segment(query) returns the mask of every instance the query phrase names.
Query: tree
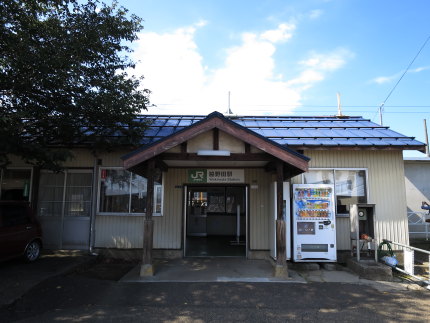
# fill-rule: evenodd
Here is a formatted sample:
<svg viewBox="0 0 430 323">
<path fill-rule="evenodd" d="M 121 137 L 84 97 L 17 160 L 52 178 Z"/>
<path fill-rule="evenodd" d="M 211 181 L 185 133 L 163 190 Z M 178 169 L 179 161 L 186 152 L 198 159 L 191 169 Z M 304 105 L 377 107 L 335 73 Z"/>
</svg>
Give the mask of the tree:
<svg viewBox="0 0 430 323">
<path fill-rule="evenodd" d="M 149 103 L 149 91 L 141 88 L 142 78 L 132 77 L 127 74 L 135 66 L 128 56 L 131 51 L 129 44 L 137 39 L 137 33 L 143 28 L 140 19 L 115 3 L 109 6 L 96 0 L 85 2 L 73 0 L 0 0 L 0 106 L 0 167 L 8 164 L 10 155 L 18 156 L 28 163 L 49 169 L 60 170 L 62 162 L 72 157 L 70 147 L 82 146 L 90 147 L 96 151 L 111 149 L 119 145 L 138 145 L 146 125 L 135 118 Z"/>
</svg>

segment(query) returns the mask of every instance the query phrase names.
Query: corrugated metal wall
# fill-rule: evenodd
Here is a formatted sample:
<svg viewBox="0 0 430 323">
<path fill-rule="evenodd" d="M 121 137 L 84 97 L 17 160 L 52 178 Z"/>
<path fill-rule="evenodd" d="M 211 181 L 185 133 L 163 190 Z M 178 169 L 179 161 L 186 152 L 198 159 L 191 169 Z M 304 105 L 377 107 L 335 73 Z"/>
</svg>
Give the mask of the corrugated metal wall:
<svg viewBox="0 0 430 323">
<path fill-rule="evenodd" d="M 249 248 L 252 250 L 269 250 L 269 215 L 271 207 L 270 206 L 270 184 L 272 181 L 272 176 L 263 169 L 245 169 L 245 181 L 249 184 L 254 184 L 259 185 L 257 189 L 249 188 Z"/>
<path fill-rule="evenodd" d="M 154 248 L 171 249 L 180 249 L 182 244 L 183 218 L 183 210 L 184 198 L 182 185 L 187 182 L 187 171 L 184 169 L 178 169 L 170 168 L 164 176 L 164 196 L 163 217 L 155 217 L 154 238 Z"/>
<path fill-rule="evenodd" d="M 409 240 L 406 210 L 406 199 L 404 179 L 404 169 L 401 151 L 306 151 L 305 154 L 311 158 L 310 168 L 366 168 L 368 172 L 368 188 L 369 198 L 368 203 L 376 204 L 376 234 L 379 241 L 383 238 L 407 244 Z M 186 169 L 177 169 L 171 168 L 164 176 L 164 208 L 162 217 L 155 217 L 154 247 L 165 249 L 180 249 L 182 245 L 183 217 L 183 191 L 182 186 L 187 180 Z M 249 188 L 249 247 L 253 250 L 269 250 L 269 226 L 270 200 L 269 187 L 274 178 L 262 169 L 245 169 L 245 183 L 258 185 L 257 189 Z M 107 216 L 97 216 L 96 223 L 96 247 L 140 248 L 142 244 L 142 237 L 143 217 Z M 349 218 L 337 218 L 337 244 L 339 250 L 348 250 L 350 246 L 350 227 Z M 118 156 L 103 156 L 103 165 L 118 166 Z M 296 177 L 292 183 L 300 183 L 300 177 Z"/>
<path fill-rule="evenodd" d="M 401 151 L 305 151 L 305 155 L 311 158 L 310 164 L 310 168 L 367 168 L 368 172 L 368 194 L 369 198 L 368 203 L 375 204 L 376 213 L 375 218 L 375 234 L 379 241 L 384 238 L 406 244 L 409 242 L 404 174 L 404 167 L 402 153 Z M 350 233 L 349 218 L 337 218 L 337 239 L 338 249 L 345 250 L 350 248 Z"/>
</svg>

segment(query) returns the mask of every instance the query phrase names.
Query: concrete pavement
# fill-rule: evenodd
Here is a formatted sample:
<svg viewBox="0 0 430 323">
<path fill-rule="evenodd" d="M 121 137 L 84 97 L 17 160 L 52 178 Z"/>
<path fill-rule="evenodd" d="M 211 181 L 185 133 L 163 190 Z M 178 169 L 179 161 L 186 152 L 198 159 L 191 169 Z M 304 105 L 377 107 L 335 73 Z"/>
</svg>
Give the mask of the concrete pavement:
<svg viewBox="0 0 430 323">
<path fill-rule="evenodd" d="M 190 283 L 195 282 L 244 282 L 267 283 L 338 283 L 359 284 L 369 286 L 381 291 L 387 291 L 418 290 L 423 288 L 416 284 L 397 279 L 393 282 L 381 281 L 375 281 L 361 278 L 356 274 L 345 267 L 333 264 L 326 266 L 313 263 L 300 266 L 290 264 L 288 271 L 289 277 L 285 279 L 273 277 L 273 267 L 270 261 L 264 260 L 247 260 L 243 258 L 185 258 L 181 259 L 174 259 L 156 260 L 154 264 L 155 270 L 155 275 L 151 277 L 139 277 L 140 265 L 136 266 L 119 281 L 122 282 L 144 283 L 159 282 L 186 282 Z"/>
<path fill-rule="evenodd" d="M 55 276 L 64 274 L 85 263 L 95 260 L 95 256 L 90 256 L 87 252 L 77 251 L 44 251 L 38 260 L 32 263 L 26 263 L 21 259 L 15 259 L 5 262 L 0 263 L 0 307 L 12 304 L 15 300 L 19 298 L 32 288 L 45 280 Z"/>
<path fill-rule="evenodd" d="M 156 276 L 143 278 L 139 276 L 140 265 L 134 266 L 123 278 L 118 277 L 119 281 L 126 283 L 195 282 L 241 282 L 264 283 L 297 283 L 301 284 L 314 283 L 342 283 L 366 285 L 381 291 L 395 291 L 423 289 L 416 284 L 404 282 L 385 282 L 362 279 L 355 274 L 340 266 L 334 266 L 330 271 L 316 264 L 304 267 L 290 265 L 289 272 L 289 277 L 285 279 L 273 277 L 273 265 L 267 260 L 246 260 L 242 258 L 183 258 L 185 259 L 156 260 L 155 264 Z M 34 263 L 27 264 L 19 260 L 15 260 L 0 264 L 0 306 L 8 306 L 21 297 L 29 290 L 46 280 L 53 277 L 63 275 L 85 264 L 89 266 L 89 270 L 108 273 L 114 270 L 114 264 L 96 264 L 91 270 L 91 262 L 97 263 L 97 257 L 91 256 L 86 252 L 68 251 L 58 251 L 44 253 L 39 260 Z"/>
</svg>

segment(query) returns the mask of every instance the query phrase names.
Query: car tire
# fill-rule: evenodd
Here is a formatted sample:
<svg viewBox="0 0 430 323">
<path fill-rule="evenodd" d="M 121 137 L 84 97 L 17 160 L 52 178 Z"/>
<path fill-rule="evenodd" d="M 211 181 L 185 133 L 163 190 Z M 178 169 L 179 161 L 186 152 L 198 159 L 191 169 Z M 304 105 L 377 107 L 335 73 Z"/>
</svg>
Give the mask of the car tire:
<svg viewBox="0 0 430 323">
<path fill-rule="evenodd" d="M 36 240 L 29 243 L 24 253 L 24 257 L 27 262 L 32 262 L 38 259 L 40 255 L 41 249 L 41 244 L 37 241 Z"/>
</svg>

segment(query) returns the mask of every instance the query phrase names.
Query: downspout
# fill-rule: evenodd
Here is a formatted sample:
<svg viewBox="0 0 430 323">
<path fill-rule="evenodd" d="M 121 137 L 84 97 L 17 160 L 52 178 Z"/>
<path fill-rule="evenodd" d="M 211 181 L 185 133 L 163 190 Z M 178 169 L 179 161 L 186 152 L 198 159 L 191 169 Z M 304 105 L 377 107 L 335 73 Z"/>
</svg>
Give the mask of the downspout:
<svg viewBox="0 0 430 323">
<path fill-rule="evenodd" d="M 93 169 L 92 192 L 92 204 L 90 222 L 89 248 L 89 253 L 92 255 L 97 255 L 97 254 L 93 252 L 94 243 L 95 235 L 95 219 L 97 211 L 97 206 L 98 184 L 98 175 L 99 165 L 101 165 L 102 160 L 97 158 L 96 155 L 94 159 Z"/>
</svg>

